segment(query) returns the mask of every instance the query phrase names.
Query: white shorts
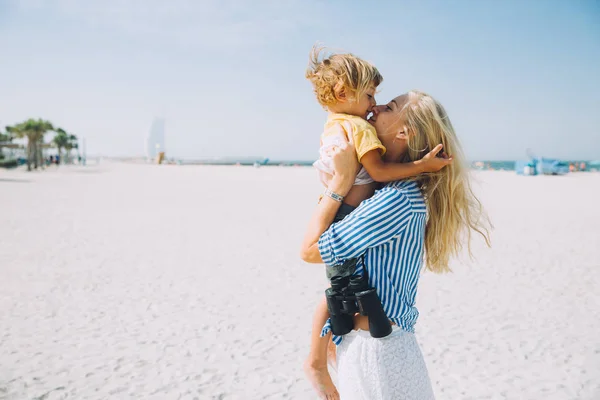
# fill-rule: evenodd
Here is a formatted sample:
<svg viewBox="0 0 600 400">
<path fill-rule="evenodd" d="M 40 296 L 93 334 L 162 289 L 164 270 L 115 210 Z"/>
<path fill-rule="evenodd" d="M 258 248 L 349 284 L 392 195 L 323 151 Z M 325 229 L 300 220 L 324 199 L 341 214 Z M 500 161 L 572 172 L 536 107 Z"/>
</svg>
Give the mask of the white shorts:
<svg viewBox="0 0 600 400">
<path fill-rule="evenodd" d="M 434 399 L 433 391 L 424 360 L 414 334 L 405 331 L 395 325 L 391 334 L 383 339 L 371 338 L 369 331 L 354 331 L 344 336 L 343 341 L 337 348 L 337 387 L 342 400 L 429 400 Z"/>
</svg>

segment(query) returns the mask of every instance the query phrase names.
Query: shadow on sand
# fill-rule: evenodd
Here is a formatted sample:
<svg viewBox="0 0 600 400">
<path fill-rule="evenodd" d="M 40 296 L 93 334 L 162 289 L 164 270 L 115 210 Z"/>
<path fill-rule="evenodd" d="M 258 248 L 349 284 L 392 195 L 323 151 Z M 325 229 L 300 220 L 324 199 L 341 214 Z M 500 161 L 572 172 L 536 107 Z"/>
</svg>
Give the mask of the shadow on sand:
<svg viewBox="0 0 600 400">
<path fill-rule="evenodd" d="M 15 178 L 0 178 L 0 182 L 7 182 L 24 183 L 29 183 L 32 181 L 28 180 Z"/>
</svg>

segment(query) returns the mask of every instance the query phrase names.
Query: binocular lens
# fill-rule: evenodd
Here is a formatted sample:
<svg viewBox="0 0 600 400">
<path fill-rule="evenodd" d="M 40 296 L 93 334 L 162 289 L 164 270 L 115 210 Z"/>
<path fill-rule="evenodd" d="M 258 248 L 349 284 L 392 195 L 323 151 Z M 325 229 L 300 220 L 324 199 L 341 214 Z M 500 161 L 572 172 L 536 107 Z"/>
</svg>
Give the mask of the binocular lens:
<svg viewBox="0 0 600 400">
<path fill-rule="evenodd" d="M 372 337 L 377 338 L 387 337 L 392 331 L 391 325 L 384 311 L 375 289 L 370 289 L 356 294 L 357 302 L 358 303 L 361 315 L 367 315 L 369 320 L 369 330 Z"/>
<path fill-rule="evenodd" d="M 354 329 L 354 316 L 357 312 L 369 318 L 369 330 L 372 337 L 381 338 L 389 335 L 392 330 L 391 325 L 384 311 L 375 289 L 369 287 L 365 280 L 360 277 L 353 276 L 351 280 L 346 277 L 338 279 L 334 277 L 331 282 L 332 287 L 325 291 L 328 309 L 330 315 L 331 327 L 333 334 L 338 336 L 347 334 Z"/>
</svg>

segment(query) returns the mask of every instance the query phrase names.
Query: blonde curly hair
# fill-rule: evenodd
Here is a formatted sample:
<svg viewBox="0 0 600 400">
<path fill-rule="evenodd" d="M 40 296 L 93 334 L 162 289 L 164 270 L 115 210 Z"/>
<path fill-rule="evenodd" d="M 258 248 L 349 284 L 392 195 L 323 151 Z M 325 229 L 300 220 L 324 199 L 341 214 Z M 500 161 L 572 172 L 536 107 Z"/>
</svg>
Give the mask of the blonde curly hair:
<svg viewBox="0 0 600 400">
<path fill-rule="evenodd" d="M 312 83 L 318 102 L 325 108 L 339 103 L 336 96 L 343 90 L 346 90 L 351 98 L 358 99 L 372 84 L 376 87 L 380 85 L 383 80 L 383 78 L 375 66 L 351 54 L 329 54 L 323 46 L 315 45 L 312 49 L 309 55 L 309 64 L 304 76 Z"/>
</svg>

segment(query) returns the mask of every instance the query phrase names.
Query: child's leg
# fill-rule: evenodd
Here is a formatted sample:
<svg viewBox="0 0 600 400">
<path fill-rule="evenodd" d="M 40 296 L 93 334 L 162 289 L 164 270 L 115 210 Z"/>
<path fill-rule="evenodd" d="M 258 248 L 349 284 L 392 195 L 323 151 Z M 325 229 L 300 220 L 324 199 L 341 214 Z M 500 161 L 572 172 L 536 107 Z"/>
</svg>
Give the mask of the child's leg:
<svg viewBox="0 0 600 400">
<path fill-rule="evenodd" d="M 327 355 L 328 361 L 333 367 L 337 374 L 337 349 L 335 343 L 332 342 L 334 341 L 328 341 Z"/>
<path fill-rule="evenodd" d="M 344 202 L 349 205 L 354 207 L 358 207 L 361 202 L 373 196 L 375 190 L 378 186 L 378 183 L 374 182 L 373 183 L 361 185 L 354 185 L 349 192 L 344 198 Z"/>
<path fill-rule="evenodd" d="M 320 337 L 321 331 L 329 315 L 328 313 L 326 300 L 324 298 L 318 305 L 314 315 L 311 336 L 310 352 L 304 366 L 305 371 L 308 377 L 320 398 L 331 400 L 339 400 L 339 395 L 332 380 L 327 368 L 327 360 L 328 344 L 331 340 L 331 333 L 323 337 Z"/>
<path fill-rule="evenodd" d="M 324 297 L 323 300 L 318 305 L 313 318 L 310 347 L 309 360 L 312 364 L 319 365 L 326 365 L 327 361 L 327 348 L 328 342 L 332 339 L 330 334 L 323 337 L 320 337 L 321 332 L 324 325 L 329 317 L 326 300 Z"/>
</svg>

